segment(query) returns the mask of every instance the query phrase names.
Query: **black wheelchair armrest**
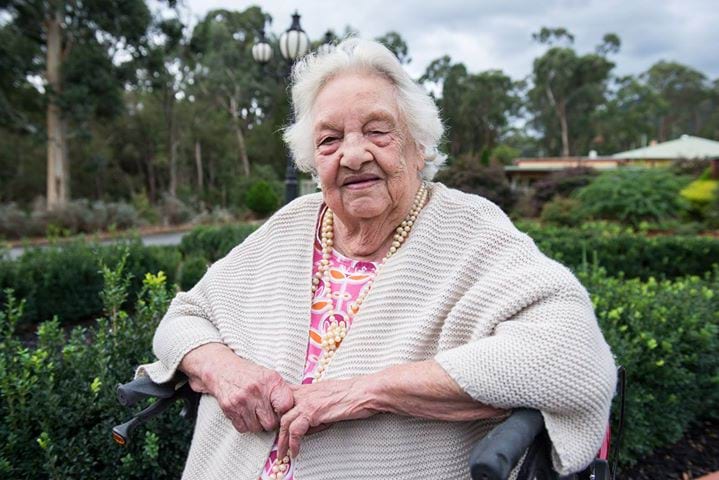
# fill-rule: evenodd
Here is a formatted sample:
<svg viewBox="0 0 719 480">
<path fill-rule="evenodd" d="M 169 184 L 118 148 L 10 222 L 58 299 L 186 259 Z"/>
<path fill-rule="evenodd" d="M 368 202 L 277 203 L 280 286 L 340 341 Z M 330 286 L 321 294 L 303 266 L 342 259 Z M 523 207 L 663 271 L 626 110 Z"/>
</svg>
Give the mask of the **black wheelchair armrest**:
<svg viewBox="0 0 719 480">
<path fill-rule="evenodd" d="M 154 398 L 158 400 L 134 415 L 129 421 L 113 427 L 112 432 L 113 439 L 119 444 L 124 446 L 129 442 L 133 431 L 139 426 L 165 411 L 171 404 L 178 400 L 183 400 L 184 404 L 181 416 L 190 421 L 194 420 L 199 402 L 200 394 L 192 390 L 184 375 L 179 374 L 170 381 L 163 384 L 154 383 L 149 377 L 140 377 L 128 383 L 118 385 L 117 390 L 118 400 L 121 405 L 128 407 L 135 405 L 138 401 L 148 398 Z"/>
<path fill-rule="evenodd" d="M 158 399 L 172 398 L 177 392 L 177 386 L 187 379 L 178 377 L 174 378 L 169 382 L 162 384 L 154 383 L 148 376 L 139 377 L 125 384 L 119 384 L 117 387 L 117 395 L 119 403 L 123 406 L 128 407 L 132 406 L 140 400 L 147 398 L 160 398 Z"/>
<path fill-rule="evenodd" d="M 470 472 L 473 480 L 505 480 L 527 450 L 535 443 L 535 439 L 543 432 L 544 422 L 541 414 L 538 410 L 522 409 L 517 409 L 505 420 L 496 427 L 475 445 L 470 456 Z"/>
</svg>

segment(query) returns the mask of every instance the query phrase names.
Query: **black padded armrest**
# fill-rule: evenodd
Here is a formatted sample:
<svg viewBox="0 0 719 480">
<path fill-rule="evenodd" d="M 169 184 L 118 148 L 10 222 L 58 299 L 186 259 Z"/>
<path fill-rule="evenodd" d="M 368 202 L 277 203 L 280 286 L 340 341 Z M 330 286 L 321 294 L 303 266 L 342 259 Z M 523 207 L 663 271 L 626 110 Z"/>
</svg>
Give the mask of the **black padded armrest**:
<svg viewBox="0 0 719 480">
<path fill-rule="evenodd" d="M 527 450 L 537 437 L 543 431 L 544 423 L 541 413 L 537 410 L 523 409 L 517 409 L 504 421 L 498 425 L 475 446 L 470 456 L 470 469 L 473 480 L 505 480 Z"/>
<path fill-rule="evenodd" d="M 134 415 L 129 421 L 113 427 L 112 434 L 115 441 L 123 446 L 129 443 L 132 433 L 137 427 L 165 411 L 171 404 L 178 400 L 182 400 L 185 404 L 180 416 L 192 421 L 196 415 L 200 395 L 192 390 L 184 375 L 179 374 L 170 381 L 163 384 L 156 384 L 148 377 L 140 377 L 128 383 L 118 385 L 117 390 L 118 401 L 122 405 L 128 407 L 135 405 L 138 401 L 149 398 L 158 399 L 146 408 Z"/>
<path fill-rule="evenodd" d="M 117 385 L 117 395 L 119 403 L 123 406 L 128 407 L 134 405 L 140 400 L 147 398 L 171 398 L 176 394 L 178 386 L 186 380 L 186 378 L 177 377 L 166 383 L 162 384 L 155 383 L 148 377 L 138 377 L 130 382 Z"/>
</svg>

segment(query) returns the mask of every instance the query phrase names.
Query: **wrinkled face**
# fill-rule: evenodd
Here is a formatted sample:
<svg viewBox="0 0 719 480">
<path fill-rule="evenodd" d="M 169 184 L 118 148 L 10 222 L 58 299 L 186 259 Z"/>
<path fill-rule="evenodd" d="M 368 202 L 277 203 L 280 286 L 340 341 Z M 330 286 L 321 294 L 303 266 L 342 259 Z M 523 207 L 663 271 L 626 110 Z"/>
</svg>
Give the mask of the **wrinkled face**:
<svg viewBox="0 0 719 480">
<path fill-rule="evenodd" d="M 313 138 L 315 149 L 315 165 L 321 184 L 325 202 L 344 222 L 375 218 L 381 215 L 409 208 L 420 183 L 419 173 L 424 166 L 424 161 L 414 141 L 410 138 L 400 116 L 394 87 L 387 79 L 373 74 L 347 73 L 334 78 L 322 88 L 315 101 L 313 111 Z"/>
</svg>

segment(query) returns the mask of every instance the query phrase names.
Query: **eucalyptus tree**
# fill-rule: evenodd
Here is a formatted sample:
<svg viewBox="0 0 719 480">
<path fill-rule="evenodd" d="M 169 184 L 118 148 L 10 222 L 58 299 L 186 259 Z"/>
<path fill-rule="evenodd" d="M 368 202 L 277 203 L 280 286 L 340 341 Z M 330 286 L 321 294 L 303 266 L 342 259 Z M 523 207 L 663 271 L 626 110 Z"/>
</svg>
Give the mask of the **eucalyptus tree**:
<svg viewBox="0 0 719 480">
<path fill-rule="evenodd" d="M 173 197 L 177 196 L 178 176 L 178 155 L 180 135 L 176 110 L 179 96 L 184 98 L 189 74 L 189 51 L 188 42 L 184 35 L 185 26 L 175 10 L 175 16 L 167 18 L 156 17 L 150 28 L 151 33 L 144 56 L 134 63 L 138 74 L 137 87 L 143 91 L 150 92 L 156 96 L 161 106 L 166 140 L 165 147 L 169 178 L 167 193 Z"/>
<path fill-rule="evenodd" d="M 579 55 L 571 46 L 574 40 L 573 34 L 563 28 L 551 29 L 543 28 L 533 35 L 534 41 L 551 46 L 542 56 L 533 60 L 532 87 L 529 92 L 530 107 L 534 114 L 534 126 L 544 135 L 545 143 L 549 151 L 559 153 L 563 156 L 569 156 L 581 148 L 587 148 L 591 142 L 591 136 L 586 134 L 593 130 L 590 121 L 593 112 L 597 107 L 605 102 L 607 83 L 614 65 L 606 56 L 619 50 L 620 39 L 615 34 L 606 34 L 594 53 Z M 563 41 L 567 46 L 559 46 Z M 559 143 L 555 142 L 558 135 Z"/>
<path fill-rule="evenodd" d="M 659 117 L 657 136 L 659 141 L 666 141 L 685 133 L 695 134 L 701 131 L 704 121 L 713 113 L 712 108 L 708 108 L 705 102 L 709 100 L 711 95 L 707 80 L 704 74 L 690 67 L 674 62 L 660 61 L 649 68 L 642 76 L 648 86 L 667 103 L 667 107 Z"/>
<path fill-rule="evenodd" d="M 27 91 L 35 79 L 35 88 L 46 104 L 47 172 L 47 201 L 49 209 L 66 204 L 70 197 L 70 161 L 68 151 L 68 139 L 72 136 L 71 121 L 81 124 L 96 117 L 111 117 L 122 109 L 122 88 L 131 73 L 123 67 L 131 57 L 141 55 L 140 48 L 150 21 L 150 11 L 143 0 L 126 0 L 122 2 L 110 2 L 99 0 L 0 0 L 0 12 L 8 19 L 3 28 L 3 36 L 12 38 L 12 44 L 23 51 L 22 58 L 15 62 L 12 74 L 17 89 Z M 24 119 L 16 116 L 13 122 L 22 124 Z"/>
<path fill-rule="evenodd" d="M 474 74 L 470 73 L 463 64 L 453 64 L 449 56 L 444 56 L 430 63 L 420 81 L 428 86 L 433 85 L 441 90 L 441 96 L 436 99 L 448 128 L 447 139 L 449 153 L 455 157 L 463 153 L 480 153 L 484 151 L 488 154 L 498 143 L 502 135 L 509 125 L 510 118 L 518 112 L 520 101 L 517 93 L 518 83 L 499 70 L 491 70 Z"/>
<path fill-rule="evenodd" d="M 192 51 L 194 92 L 196 96 L 211 100 L 216 106 L 226 113 L 229 118 L 237 144 L 238 162 L 244 175 L 248 177 L 252 171 L 247 151 L 246 138 L 248 129 L 262 117 L 264 90 L 259 66 L 250 53 L 256 37 L 270 17 L 255 5 L 241 12 L 225 10 L 211 10 L 193 29 L 190 45 Z"/>
</svg>

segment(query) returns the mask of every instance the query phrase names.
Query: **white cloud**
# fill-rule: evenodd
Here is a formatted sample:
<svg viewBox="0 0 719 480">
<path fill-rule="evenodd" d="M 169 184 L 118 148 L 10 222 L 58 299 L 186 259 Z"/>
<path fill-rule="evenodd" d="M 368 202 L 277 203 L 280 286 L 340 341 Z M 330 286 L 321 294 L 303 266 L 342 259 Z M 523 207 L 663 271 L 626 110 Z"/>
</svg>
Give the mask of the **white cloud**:
<svg viewBox="0 0 719 480">
<path fill-rule="evenodd" d="M 406 0 L 307 0 L 303 1 L 275 0 L 252 2 L 241 0 L 186 0 L 186 4 L 198 19 L 212 8 L 243 9 L 257 3 L 274 18 L 272 29 L 276 34 L 289 27 L 291 14 L 297 9 L 302 16 L 302 26 L 312 38 L 320 38 L 328 28 L 341 33 L 347 25 L 354 26 L 364 37 L 375 37 L 392 30 L 399 32 L 408 43 L 413 60 L 408 69 L 412 75 L 419 76 L 433 59 L 448 54 L 456 61 L 465 63 L 471 71 L 501 69 L 517 80 L 531 73 L 532 60 L 544 50 L 532 42 L 531 35 L 543 26 L 567 28 L 576 35 L 575 46 L 580 53 L 592 51 L 606 33 L 617 33 L 622 41 L 621 52 L 614 57 L 618 74 L 638 74 L 660 59 L 680 62 L 699 70 L 712 79 L 719 77 L 719 57 L 716 46 L 719 42 L 719 9 L 715 0 L 516 0 L 494 1 L 449 0 L 428 2 L 418 2 Z"/>
</svg>

